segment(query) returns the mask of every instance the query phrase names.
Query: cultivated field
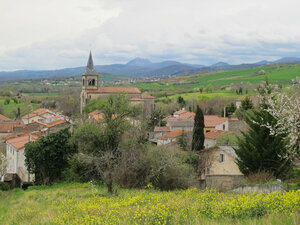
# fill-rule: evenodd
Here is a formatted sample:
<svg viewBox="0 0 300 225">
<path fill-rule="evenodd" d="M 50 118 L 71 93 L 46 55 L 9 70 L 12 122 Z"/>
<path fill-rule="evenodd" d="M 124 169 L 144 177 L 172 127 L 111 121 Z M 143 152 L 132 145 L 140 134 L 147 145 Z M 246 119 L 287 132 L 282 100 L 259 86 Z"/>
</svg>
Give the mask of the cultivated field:
<svg viewBox="0 0 300 225">
<path fill-rule="evenodd" d="M 296 191 L 287 192 L 283 194 L 276 193 L 268 194 L 242 194 L 222 193 L 212 190 L 200 191 L 194 188 L 186 190 L 165 192 L 158 191 L 150 189 L 142 190 L 136 190 L 118 189 L 118 196 L 109 196 L 103 186 L 96 186 L 89 183 L 84 184 L 60 184 L 49 187 L 40 186 L 24 191 L 17 189 L 7 192 L 0 193 L 0 218 L 1 224 L 298 224 L 300 217 L 299 211 L 300 207 L 300 190 Z"/>
</svg>

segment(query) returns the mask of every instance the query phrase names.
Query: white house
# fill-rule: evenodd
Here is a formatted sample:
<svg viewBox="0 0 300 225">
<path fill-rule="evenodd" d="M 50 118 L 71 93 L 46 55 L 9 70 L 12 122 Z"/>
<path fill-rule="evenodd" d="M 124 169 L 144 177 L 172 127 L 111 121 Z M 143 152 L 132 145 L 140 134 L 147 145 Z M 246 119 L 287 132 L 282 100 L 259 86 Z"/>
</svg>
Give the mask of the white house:
<svg viewBox="0 0 300 225">
<path fill-rule="evenodd" d="M 8 162 L 7 169 L 7 173 L 15 174 L 19 174 L 18 175 L 23 182 L 33 181 L 33 175 L 28 173 L 27 169 L 25 165 L 25 154 L 24 156 L 25 144 L 30 141 L 34 141 L 38 138 L 36 136 L 28 135 L 23 135 L 25 136 L 21 136 L 7 139 L 6 142 L 6 155 Z"/>
</svg>

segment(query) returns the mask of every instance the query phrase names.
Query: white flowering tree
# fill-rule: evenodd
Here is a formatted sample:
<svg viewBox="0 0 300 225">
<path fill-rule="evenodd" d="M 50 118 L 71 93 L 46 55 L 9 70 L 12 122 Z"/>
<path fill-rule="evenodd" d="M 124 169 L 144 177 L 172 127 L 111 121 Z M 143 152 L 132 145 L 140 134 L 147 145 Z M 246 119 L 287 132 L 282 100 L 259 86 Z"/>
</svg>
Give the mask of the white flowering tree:
<svg viewBox="0 0 300 225">
<path fill-rule="evenodd" d="M 261 93 L 260 98 L 261 102 L 268 106 L 264 109 L 277 119 L 277 124 L 272 126 L 269 124 L 263 124 L 270 129 L 271 135 L 275 135 L 286 134 L 287 144 L 288 149 L 290 157 L 294 158 L 300 155 L 300 80 L 298 77 L 292 81 L 293 85 L 290 91 L 284 91 L 280 90 L 277 86 L 273 85 L 265 85 L 264 89 Z"/>
<path fill-rule="evenodd" d="M 2 181 L 2 177 L 5 175 L 7 164 L 7 159 L 3 153 L 1 151 L 0 154 L 0 181 Z"/>
</svg>

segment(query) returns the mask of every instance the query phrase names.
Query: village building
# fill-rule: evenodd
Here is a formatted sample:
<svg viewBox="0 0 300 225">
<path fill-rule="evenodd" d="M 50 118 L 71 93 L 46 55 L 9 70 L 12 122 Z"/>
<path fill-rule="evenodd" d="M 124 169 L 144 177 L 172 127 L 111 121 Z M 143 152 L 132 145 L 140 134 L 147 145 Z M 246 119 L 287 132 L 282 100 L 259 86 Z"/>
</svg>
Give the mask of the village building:
<svg viewBox="0 0 300 225">
<path fill-rule="evenodd" d="M 239 169 L 235 161 L 236 161 L 237 156 L 234 150 L 231 146 L 215 146 L 215 147 L 204 149 L 199 152 L 198 169 L 198 180 L 199 178 L 201 188 L 216 188 L 222 191 L 230 190 L 236 187 L 241 183 L 243 179 L 243 175 Z"/>
<path fill-rule="evenodd" d="M 142 94 L 138 88 L 134 87 L 107 87 L 99 86 L 98 76 L 99 76 L 94 67 L 92 56 L 90 51 L 90 53 L 86 69 L 82 75 L 82 90 L 80 94 L 80 113 L 83 113 L 84 106 L 87 104 L 93 99 L 106 99 L 110 95 L 117 95 L 124 94 L 129 100 L 132 105 L 141 104 L 142 108 L 142 114 L 143 118 L 149 117 L 154 108 L 154 97 L 146 94 Z"/>
<path fill-rule="evenodd" d="M 19 177 L 22 182 L 28 182 L 33 181 L 34 177 L 34 175 L 28 173 L 27 169 L 25 165 L 25 156 L 24 152 L 25 148 L 25 144 L 29 142 L 30 141 L 34 141 L 39 137 L 37 136 L 32 134 L 28 134 L 22 133 L 21 134 L 15 135 L 6 139 L 6 156 L 8 161 L 6 176 L 11 177 L 7 175 L 8 174 L 15 174 Z"/>
<path fill-rule="evenodd" d="M 233 132 L 221 130 L 215 130 L 213 131 L 212 131 L 205 133 L 205 139 L 204 144 L 205 148 L 209 148 L 217 145 L 217 140 L 223 135 L 225 135 Z"/>
<path fill-rule="evenodd" d="M 48 109 L 42 108 L 40 108 L 30 113 L 29 114 L 22 117 L 22 120 L 25 125 L 30 123 L 34 121 L 38 121 L 42 122 L 42 121 L 46 120 L 55 116 L 58 114 Z"/>
<path fill-rule="evenodd" d="M 162 136 L 158 136 L 157 139 L 157 144 L 159 147 L 159 145 L 176 144 L 178 140 L 179 137 L 184 133 L 188 133 L 191 131 L 186 130 L 179 129 L 171 131 L 166 134 Z"/>
</svg>

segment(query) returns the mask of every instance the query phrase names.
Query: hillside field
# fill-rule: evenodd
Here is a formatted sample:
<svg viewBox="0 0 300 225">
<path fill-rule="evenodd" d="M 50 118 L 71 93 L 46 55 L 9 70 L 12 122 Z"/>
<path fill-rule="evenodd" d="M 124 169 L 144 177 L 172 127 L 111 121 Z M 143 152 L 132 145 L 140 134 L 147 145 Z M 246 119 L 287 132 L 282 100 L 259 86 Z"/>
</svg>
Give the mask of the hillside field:
<svg viewBox="0 0 300 225">
<path fill-rule="evenodd" d="M 174 88 L 183 89 L 199 88 L 201 86 L 213 85 L 214 86 L 228 86 L 234 84 L 245 84 L 254 85 L 264 81 L 266 76 L 268 77 L 270 83 L 275 84 L 280 84 L 284 86 L 290 84 L 291 80 L 296 78 L 297 76 L 300 77 L 300 65 L 284 65 L 271 65 L 254 68 L 237 70 L 227 71 L 214 72 L 210 72 L 174 77 L 165 80 L 161 80 L 157 82 L 144 82 L 133 84 L 131 85 L 144 89 L 170 89 Z M 262 71 L 260 70 L 265 70 L 265 75 L 258 75 L 257 72 Z"/>
<path fill-rule="evenodd" d="M 6 192 L 0 192 L 0 218 L 1 224 L 121 224 L 265 224 L 297 224 L 300 219 L 299 208 L 300 210 L 300 190 L 296 191 L 287 192 L 283 194 L 276 193 L 266 194 L 244 194 L 222 193 L 212 190 L 207 190 L 201 191 L 194 188 L 183 190 L 164 192 L 151 189 L 124 189 L 118 188 L 117 196 L 112 196 L 108 195 L 105 187 L 89 183 L 81 184 L 76 183 L 72 184 L 63 183 L 54 185 L 49 187 L 43 186 L 31 187 L 27 190 L 16 189 Z"/>
</svg>

